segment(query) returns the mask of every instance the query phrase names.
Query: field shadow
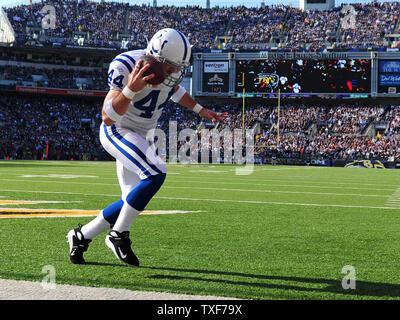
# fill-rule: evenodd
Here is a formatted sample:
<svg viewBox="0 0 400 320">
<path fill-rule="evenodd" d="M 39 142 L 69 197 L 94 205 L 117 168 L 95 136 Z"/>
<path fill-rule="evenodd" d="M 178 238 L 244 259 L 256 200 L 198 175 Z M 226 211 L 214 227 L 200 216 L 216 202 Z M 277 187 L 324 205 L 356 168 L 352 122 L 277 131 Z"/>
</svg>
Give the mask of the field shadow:
<svg viewBox="0 0 400 320">
<path fill-rule="evenodd" d="M 180 283 L 171 281 L 184 281 L 213 284 L 220 284 L 230 286 L 231 296 L 233 293 L 231 288 L 240 287 L 274 289 L 301 293 L 301 292 L 316 293 L 329 293 L 341 295 L 345 300 L 346 297 L 354 299 L 365 297 L 374 298 L 387 298 L 400 299 L 400 285 L 396 284 L 381 283 L 357 280 L 355 289 L 346 290 L 342 288 L 341 280 L 336 280 L 320 278 L 313 278 L 290 276 L 268 275 L 262 275 L 224 271 L 162 267 L 146 266 L 142 266 L 134 268 L 124 264 L 100 262 L 87 262 L 86 265 L 104 267 L 120 267 L 133 270 L 145 269 L 164 274 L 140 275 L 146 279 L 165 280 L 162 286 L 166 285 L 168 288 L 168 279 L 177 291 Z M 98 279 L 91 279 L 90 277 L 85 280 L 85 285 L 96 287 L 101 286 L 112 288 L 116 286 L 132 290 L 138 290 L 130 281 L 123 281 L 114 278 L 102 279 L 100 283 Z M 0 271 L 0 278 L 9 279 L 17 279 L 31 281 L 41 281 L 44 275 L 36 275 Z M 62 276 L 57 275 L 57 280 L 61 280 L 61 283 L 83 285 L 78 283 L 74 277 Z M 161 290 L 160 285 L 149 284 L 146 290 L 151 291 Z M 173 272 L 178 274 L 165 274 L 165 272 Z M 232 277 L 232 279 L 222 279 L 222 277 Z M 77 267 L 85 268 L 85 264 Z M 316 298 L 310 300 L 321 300 Z M 317 286 L 319 287 L 311 287 L 311 285 Z M 143 284 L 141 288 L 143 291 Z"/>
<path fill-rule="evenodd" d="M 108 263 L 96 262 L 86 261 L 86 265 L 100 266 L 111 267 L 119 267 L 130 268 L 130 266 L 125 264 L 119 263 Z"/>
<path fill-rule="evenodd" d="M 259 275 L 243 273 L 220 271 L 189 269 L 159 267 L 143 266 L 140 268 L 146 268 L 154 270 L 190 273 L 205 275 L 243 277 L 243 280 L 228 280 L 211 278 L 199 277 L 188 275 L 155 275 L 147 277 L 154 279 L 186 280 L 233 285 L 253 287 L 273 289 L 290 290 L 305 292 L 315 292 L 341 294 L 345 296 L 360 296 L 400 298 L 400 285 L 385 283 L 379 283 L 366 281 L 356 280 L 356 289 L 343 289 L 341 279 L 337 280 L 318 278 L 310 278 L 290 276 L 277 276 Z M 292 282 L 289 284 L 279 283 L 268 283 L 269 279 L 271 281 L 283 281 Z M 309 284 L 327 285 L 321 288 L 308 287 Z M 261 280 L 263 281 L 249 281 L 244 278 Z M 294 281 L 299 284 L 293 284 Z"/>
</svg>

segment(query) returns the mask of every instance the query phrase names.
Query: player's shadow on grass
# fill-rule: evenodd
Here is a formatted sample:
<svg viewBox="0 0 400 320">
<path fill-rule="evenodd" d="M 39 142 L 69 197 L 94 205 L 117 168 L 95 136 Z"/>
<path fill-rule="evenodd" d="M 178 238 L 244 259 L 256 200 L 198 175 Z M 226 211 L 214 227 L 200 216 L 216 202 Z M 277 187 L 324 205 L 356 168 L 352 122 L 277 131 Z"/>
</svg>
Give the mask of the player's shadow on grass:
<svg viewBox="0 0 400 320">
<path fill-rule="evenodd" d="M 191 273 L 204 275 L 207 274 L 219 276 L 233 276 L 236 280 L 232 280 L 209 278 L 199 277 L 187 275 L 159 275 L 149 276 L 149 278 L 154 279 L 189 280 L 239 286 L 245 286 L 271 289 L 292 290 L 304 292 L 324 292 L 354 296 L 389 297 L 396 298 L 400 298 L 400 285 L 394 284 L 369 282 L 356 280 L 356 289 L 343 289 L 341 280 L 337 280 L 316 278 L 309 278 L 290 276 L 277 276 L 259 275 L 231 272 L 204 270 L 157 267 L 142 266 L 141 268 L 148 268 L 153 270 Z M 276 283 L 276 281 L 285 281 L 291 283 Z M 320 287 L 312 287 L 306 286 L 315 284 Z M 237 277 L 243 277 L 243 280 L 237 280 Z M 249 281 L 249 279 L 255 279 L 258 281 Z M 269 279 L 275 283 L 268 283 Z"/>
<path fill-rule="evenodd" d="M 108 263 L 100 262 L 86 261 L 86 265 L 101 266 L 121 267 L 126 268 L 130 268 L 130 266 L 126 264 L 120 263 Z"/>
</svg>

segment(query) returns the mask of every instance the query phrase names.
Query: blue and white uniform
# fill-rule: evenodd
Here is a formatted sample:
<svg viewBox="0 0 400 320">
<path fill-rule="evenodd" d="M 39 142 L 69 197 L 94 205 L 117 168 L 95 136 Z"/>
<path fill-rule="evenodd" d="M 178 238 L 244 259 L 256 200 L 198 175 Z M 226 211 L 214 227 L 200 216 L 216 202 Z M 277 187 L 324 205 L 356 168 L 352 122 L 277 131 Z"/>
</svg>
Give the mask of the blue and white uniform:
<svg viewBox="0 0 400 320">
<path fill-rule="evenodd" d="M 105 150 L 117 160 L 117 174 L 122 193 L 121 200 L 103 210 L 103 215 L 111 224 L 115 222 L 122 206 L 126 202 L 138 212 L 142 211 L 161 186 L 165 178 L 166 172 L 166 166 L 163 160 L 157 156 L 146 140 L 147 134 L 157 126 L 157 122 L 162 113 L 163 107 L 174 94 L 175 89 L 160 83 L 156 88 L 147 87 L 136 93 L 127 110 L 120 121 L 110 126 L 102 123 L 100 129 L 100 141 Z M 129 76 L 141 56 L 145 55 L 145 50 L 133 50 L 119 55 L 111 62 L 108 72 L 109 89 L 121 91 L 127 85 Z"/>
<path fill-rule="evenodd" d="M 122 120 L 118 123 L 118 127 L 132 130 L 145 138 L 149 130 L 153 129 L 157 126 L 157 121 L 161 115 L 164 106 L 174 93 L 174 89 L 163 84 L 161 84 L 156 88 L 146 87 L 136 94 Z M 108 83 L 110 89 L 121 91 L 127 84 L 129 75 L 133 70 L 136 63 L 140 58 L 141 56 L 145 55 L 145 50 L 134 50 L 118 55 L 111 63 L 108 72 Z"/>
<path fill-rule="evenodd" d="M 102 123 L 100 129 L 100 141 L 105 150 L 116 159 L 117 174 L 122 193 L 121 198 L 103 209 L 97 217 L 80 229 L 84 239 L 91 239 L 109 228 L 121 233 L 129 230 L 135 218 L 147 205 L 161 187 L 166 177 L 166 166 L 164 162 L 149 145 L 146 138 L 156 127 L 163 108 L 169 99 L 179 103 L 185 93 L 183 89 L 176 90 L 190 64 L 191 56 L 191 47 L 187 38 L 179 31 L 170 28 L 166 28 L 158 31 L 149 42 L 146 50 L 133 50 L 118 55 L 110 64 L 108 72 L 108 82 L 110 90 L 122 91 L 127 84 L 138 60 L 145 54 L 150 54 L 160 61 L 176 68 L 176 73 L 169 74 L 163 83 L 155 87 L 146 87 L 136 93 L 126 112 L 119 121 L 109 126 Z"/>
<path fill-rule="evenodd" d="M 149 131 L 156 128 L 158 120 L 162 113 L 162 109 L 167 102 L 174 94 L 174 89 L 161 83 L 157 88 L 147 87 L 137 93 L 134 98 L 130 103 L 127 111 L 119 122 L 113 125 L 108 127 L 103 123 L 100 129 L 100 140 L 106 151 L 119 161 L 129 170 L 135 173 L 142 179 L 161 173 L 166 173 L 166 168 L 163 160 L 154 153 L 146 141 L 146 137 Z M 111 63 L 108 72 L 108 81 L 110 89 L 121 91 L 126 85 L 128 81 L 129 75 L 133 70 L 137 61 L 145 54 L 145 50 L 134 50 L 118 55 Z M 127 190 L 122 190 L 124 194 Z"/>
</svg>

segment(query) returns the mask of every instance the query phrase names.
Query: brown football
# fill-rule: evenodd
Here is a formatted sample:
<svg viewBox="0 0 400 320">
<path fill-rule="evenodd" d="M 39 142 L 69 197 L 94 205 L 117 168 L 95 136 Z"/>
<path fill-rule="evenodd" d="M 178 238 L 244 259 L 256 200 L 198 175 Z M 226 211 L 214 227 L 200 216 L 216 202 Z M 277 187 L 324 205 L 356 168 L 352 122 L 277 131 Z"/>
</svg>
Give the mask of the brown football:
<svg viewBox="0 0 400 320">
<path fill-rule="evenodd" d="M 142 67 L 147 64 L 150 64 L 150 68 L 142 75 L 146 76 L 154 73 L 156 77 L 154 77 L 148 81 L 149 84 L 158 85 L 165 81 L 167 75 L 166 72 L 164 64 L 159 61 L 154 57 L 151 55 L 145 55 L 139 58 L 143 60 Z"/>
</svg>

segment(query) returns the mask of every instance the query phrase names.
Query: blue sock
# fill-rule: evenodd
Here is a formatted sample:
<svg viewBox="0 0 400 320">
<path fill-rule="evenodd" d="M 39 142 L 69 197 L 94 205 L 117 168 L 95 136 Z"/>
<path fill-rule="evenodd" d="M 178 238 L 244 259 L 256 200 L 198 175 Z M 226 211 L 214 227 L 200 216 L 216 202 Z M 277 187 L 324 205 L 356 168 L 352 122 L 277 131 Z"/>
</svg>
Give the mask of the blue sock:
<svg viewBox="0 0 400 320">
<path fill-rule="evenodd" d="M 123 206 L 121 210 L 118 218 L 113 227 L 113 230 L 120 232 L 129 231 L 133 222 L 140 213 L 146 207 L 148 203 L 160 188 L 164 181 L 167 174 L 158 174 L 158 175 L 149 177 L 149 178 L 140 181 L 138 185 L 132 190 L 130 192 L 126 198 L 126 202 Z"/>
<path fill-rule="evenodd" d="M 111 226 L 114 225 L 120 213 L 120 211 L 124 203 L 123 200 L 120 200 L 110 205 L 103 210 L 103 215 L 105 220 L 107 220 L 110 224 Z"/>
<path fill-rule="evenodd" d="M 166 177 L 166 174 L 162 173 L 140 181 L 140 182 L 128 195 L 126 199 L 129 205 L 138 211 L 143 211 L 153 196 L 155 195 L 162 185 Z M 105 208 L 103 212 L 104 219 L 108 221 L 112 227 L 117 220 L 124 202 L 123 200 L 119 200 Z"/>
</svg>

